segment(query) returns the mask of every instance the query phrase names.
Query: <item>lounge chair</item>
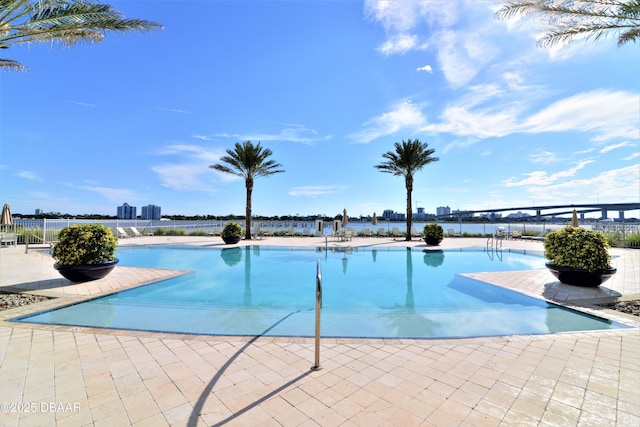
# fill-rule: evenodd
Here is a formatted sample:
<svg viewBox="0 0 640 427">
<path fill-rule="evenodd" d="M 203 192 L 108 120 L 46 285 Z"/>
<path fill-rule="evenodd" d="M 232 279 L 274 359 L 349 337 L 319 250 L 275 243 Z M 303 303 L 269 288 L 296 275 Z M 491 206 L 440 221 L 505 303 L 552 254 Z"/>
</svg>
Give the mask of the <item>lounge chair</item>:
<svg viewBox="0 0 640 427">
<path fill-rule="evenodd" d="M 391 236 L 395 238 L 396 237 L 401 237 L 402 235 L 398 227 L 393 227 L 391 231 Z"/>
<path fill-rule="evenodd" d="M 372 237 L 372 233 L 371 229 L 367 228 L 364 228 L 363 231 L 363 237 Z"/>
<path fill-rule="evenodd" d="M 256 238 L 257 239 L 262 239 L 263 235 L 262 231 L 259 224 L 256 224 L 252 227 L 251 232 L 252 236 Z"/>
<path fill-rule="evenodd" d="M 17 241 L 17 235 L 14 233 L 0 233 L 0 245 L 16 245 Z"/>
<path fill-rule="evenodd" d="M 151 236 L 154 234 L 150 232 L 145 232 L 144 234 L 139 231 L 138 231 L 136 227 L 129 227 L 133 234 L 133 237 L 142 237 L 146 235 L 147 236 Z"/>
<path fill-rule="evenodd" d="M 387 237 L 388 233 L 387 232 L 384 228 L 379 228 L 377 232 L 377 236 L 380 237 Z"/>
<path fill-rule="evenodd" d="M 449 237 L 460 237 L 460 234 L 455 232 L 455 230 L 451 228 L 450 227 L 447 231 L 448 238 Z"/>
<path fill-rule="evenodd" d="M 116 232 L 117 238 L 128 238 L 130 237 L 128 233 L 127 234 L 123 227 L 116 227 Z"/>
</svg>

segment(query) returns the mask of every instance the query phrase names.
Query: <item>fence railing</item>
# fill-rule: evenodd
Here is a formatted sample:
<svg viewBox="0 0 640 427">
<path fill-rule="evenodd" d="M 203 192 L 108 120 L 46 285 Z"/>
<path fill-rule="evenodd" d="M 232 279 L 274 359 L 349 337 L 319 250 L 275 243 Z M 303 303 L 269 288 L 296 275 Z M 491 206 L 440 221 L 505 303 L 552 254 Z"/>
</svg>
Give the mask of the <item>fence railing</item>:
<svg viewBox="0 0 640 427">
<path fill-rule="evenodd" d="M 129 227 L 135 227 L 143 234 L 155 233 L 160 234 L 170 233 L 178 229 L 187 234 L 218 234 L 230 220 L 213 220 L 205 221 L 183 220 L 103 220 L 51 219 L 26 219 L 16 218 L 12 226 L 3 226 L 3 232 L 17 234 L 17 244 L 44 245 L 49 246 L 56 241 L 61 229 L 73 224 L 99 223 L 107 226 L 117 235 L 117 227 L 129 232 Z M 463 223 L 441 223 L 444 229 L 454 228 L 458 235 L 487 236 L 495 233 L 498 229 L 508 231 L 519 231 L 523 234 L 543 234 L 547 229 L 563 228 L 563 224 L 545 223 Z M 583 225 L 584 227 L 602 232 L 607 238 L 612 246 L 616 247 L 640 249 L 640 223 L 624 223 L 600 221 Z M 293 221 L 255 220 L 251 229 L 258 228 L 263 231 L 269 229 L 281 232 L 286 235 L 317 235 L 315 221 Z M 375 230 L 401 224 L 384 221 L 375 225 L 367 222 L 348 222 L 347 229 L 351 229 L 358 235 L 362 234 L 363 230 L 368 229 Z M 325 220 L 322 234 L 331 234 L 334 223 Z M 420 233 L 425 223 L 415 221 L 414 226 Z M 244 225 L 244 221 L 240 219 L 235 221 Z"/>
</svg>

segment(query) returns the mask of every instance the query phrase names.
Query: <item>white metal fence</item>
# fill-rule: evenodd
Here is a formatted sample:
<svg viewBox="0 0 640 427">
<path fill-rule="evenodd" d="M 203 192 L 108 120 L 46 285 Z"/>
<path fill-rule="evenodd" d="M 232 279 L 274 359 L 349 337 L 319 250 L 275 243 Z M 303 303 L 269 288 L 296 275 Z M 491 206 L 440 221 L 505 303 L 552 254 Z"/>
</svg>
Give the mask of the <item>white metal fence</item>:
<svg viewBox="0 0 640 427">
<path fill-rule="evenodd" d="M 66 219 L 27 219 L 15 218 L 13 226 L 3 227 L 3 232 L 16 234 L 18 244 L 49 245 L 57 240 L 58 234 L 62 228 L 74 224 L 99 223 L 107 226 L 118 236 L 117 229 L 121 229 L 127 233 L 132 234 L 131 227 L 135 227 L 141 234 L 170 234 L 179 231 L 189 234 L 218 234 L 230 220 L 195 221 L 191 220 L 106 220 L 102 219 L 90 220 Z M 503 223 L 447 222 L 439 224 L 446 230 L 454 229 L 457 235 L 482 236 L 495 234 L 497 230 L 518 231 L 522 233 L 543 235 L 547 229 L 563 228 L 567 224 L 545 223 Z M 604 233 L 614 247 L 640 248 L 640 223 L 622 223 L 602 221 L 584 224 L 584 226 Z M 302 236 L 317 235 L 315 221 L 271 220 L 255 220 L 252 226 L 252 230 L 258 229 L 263 232 L 287 235 L 298 235 Z M 404 222 L 393 222 L 381 221 L 375 225 L 369 222 L 353 221 L 345 226 L 361 236 L 367 228 L 375 234 L 380 228 L 388 230 L 394 227 L 404 230 Z M 322 234 L 332 234 L 333 221 L 324 221 Z M 413 226 L 420 234 L 426 222 L 416 221 Z M 244 227 L 244 219 L 233 220 Z"/>
</svg>

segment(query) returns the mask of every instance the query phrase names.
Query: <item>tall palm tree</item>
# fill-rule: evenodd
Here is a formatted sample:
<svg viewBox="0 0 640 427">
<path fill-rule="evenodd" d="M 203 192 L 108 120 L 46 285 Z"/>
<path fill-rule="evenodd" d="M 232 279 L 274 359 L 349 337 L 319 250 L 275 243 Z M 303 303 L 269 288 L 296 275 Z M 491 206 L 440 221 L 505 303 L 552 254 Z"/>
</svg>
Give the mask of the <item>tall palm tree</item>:
<svg viewBox="0 0 640 427">
<path fill-rule="evenodd" d="M 640 36 L 640 0 L 513 0 L 508 2 L 496 12 L 496 16 L 501 19 L 509 18 L 515 16 L 538 15 L 549 20 L 549 27 L 546 34 L 538 40 L 538 44 L 544 47 L 562 43 L 570 42 L 582 36 L 597 40 L 602 37 L 613 33 L 618 35 L 618 47 L 630 41 L 635 42 Z"/>
<path fill-rule="evenodd" d="M 394 143 L 395 152 L 390 151 L 383 154 L 386 161 L 375 166 L 379 170 L 398 176 L 403 176 L 405 180 L 405 186 L 407 191 L 406 220 L 407 233 L 406 238 L 407 242 L 411 240 L 412 217 L 412 195 L 414 180 L 414 174 L 426 165 L 439 160 L 439 157 L 431 157 L 435 153 L 435 149 L 429 149 L 427 143 L 423 143 L 417 139 L 399 142 Z"/>
<path fill-rule="evenodd" d="M 226 150 L 227 155 L 220 158 L 221 163 L 208 166 L 220 172 L 228 173 L 244 178 L 246 190 L 246 216 L 245 239 L 251 240 L 252 193 L 254 186 L 254 179 L 257 177 L 270 175 L 283 172 L 282 165 L 272 160 L 266 160 L 274 153 L 269 149 L 263 149 L 260 144 L 255 145 L 248 140 L 242 143 L 237 142 L 233 150 L 230 149 Z"/>
<path fill-rule="evenodd" d="M 136 19 L 124 19 L 122 13 L 108 5 L 99 4 L 86 0 L 0 0 L 0 49 L 5 49 L 18 44 L 25 44 L 40 42 L 56 42 L 63 46 L 69 46 L 82 42 L 88 42 L 97 43 L 101 42 L 106 31 L 148 31 L 163 27 L 159 24 L 151 21 Z M 24 66 L 16 60 L 0 58 L 0 69 L 25 70 Z"/>
</svg>

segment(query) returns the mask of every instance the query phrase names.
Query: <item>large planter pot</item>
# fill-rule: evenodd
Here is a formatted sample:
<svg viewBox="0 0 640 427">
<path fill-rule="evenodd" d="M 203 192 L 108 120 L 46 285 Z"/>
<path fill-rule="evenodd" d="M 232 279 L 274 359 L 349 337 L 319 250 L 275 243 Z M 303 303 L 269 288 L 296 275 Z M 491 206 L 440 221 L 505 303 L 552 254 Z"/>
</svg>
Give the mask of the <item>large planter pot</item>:
<svg viewBox="0 0 640 427">
<path fill-rule="evenodd" d="M 241 238 L 239 235 L 238 237 L 234 236 L 226 237 L 227 236 L 222 236 L 223 241 L 227 244 L 234 244 L 238 243 L 241 239 Z"/>
<path fill-rule="evenodd" d="M 119 261 L 120 260 L 117 259 L 104 263 L 96 264 L 65 266 L 61 266 L 56 263 L 54 264 L 54 268 L 64 277 L 73 282 L 85 282 L 100 279 L 106 277 L 114 268 Z"/>
<path fill-rule="evenodd" d="M 559 267 L 546 263 L 545 265 L 556 278 L 562 283 L 575 286 L 590 287 L 596 287 L 605 282 L 617 272 L 617 268 L 613 267 L 603 271 L 590 272 L 585 270 L 565 267 Z"/>
<path fill-rule="evenodd" d="M 426 244 L 432 246 L 436 246 L 440 244 L 443 239 L 442 238 L 426 237 L 424 239 Z"/>
</svg>

